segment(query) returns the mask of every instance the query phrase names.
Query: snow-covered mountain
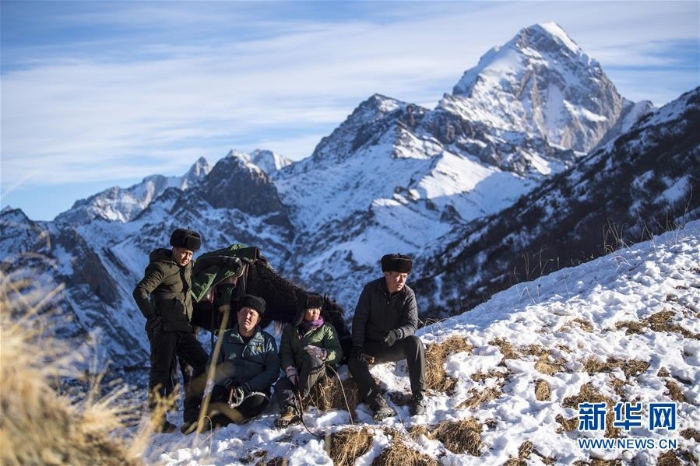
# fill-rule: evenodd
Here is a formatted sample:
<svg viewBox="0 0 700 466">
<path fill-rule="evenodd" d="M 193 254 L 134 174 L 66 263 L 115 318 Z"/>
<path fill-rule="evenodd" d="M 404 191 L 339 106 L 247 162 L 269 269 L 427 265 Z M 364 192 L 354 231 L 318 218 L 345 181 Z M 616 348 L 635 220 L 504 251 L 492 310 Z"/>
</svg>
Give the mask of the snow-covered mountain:
<svg viewBox="0 0 700 466">
<path fill-rule="evenodd" d="M 598 193 L 617 207 L 613 215 L 630 211 L 634 221 L 620 216 L 620 231 L 626 223 L 658 222 L 656 199 L 663 195 L 676 200 L 663 207 L 672 219 L 698 217 L 697 174 L 686 169 L 698 163 L 698 138 L 689 128 L 697 127 L 698 89 L 661 111 L 626 102 L 618 96 L 597 63 L 567 49 L 558 54 L 551 46 L 569 47 L 558 28 L 548 25 L 524 29 L 518 37 L 552 36 L 508 43 L 515 70 L 535 65 L 521 58 L 539 52 L 536 71 L 539 85 L 516 99 L 523 108 L 536 109 L 555 98 L 541 80 L 555 75 L 562 97 L 584 93 L 608 96 L 605 102 L 577 100 L 563 106 L 576 109 L 577 114 L 596 115 L 596 130 L 585 127 L 586 147 L 602 146 L 586 159 L 570 137 L 552 138 L 526 121 L 500 127 L 462 112 L 466 108 L 488 108 L 496 115 L 502 102 L 490 98 L 505 84 L 491 80 L 491 92 L 454 95 L 461 103 L 458 109 L 441 104 L 431 110 L 376 94 L 365 101 L 331 134 L 322 139 L 311 156 L 294 164 L 269 151 L 231 152 L 211 167 L 200 159 L 194 180 L 171 184 L 153 176 L 137 186 L 81 201 L 53 222 L 33 222 L 17 209 L 0 212 L 0 254 L 4 273 L 41 277 L 43 283 L 65 286 L 58 298 L 64 317 L 55 321 L 55 332 L 84 341 L 99 337 L 114 370 L 147 365 L 147 345 L 142 318 L 130 296 L 153 248 L 167 245 L 170 232 L 177 227 L 189 227 L 203 233 L 203 252 L 238 243 L 256 245 L 282 275 L 309 289 L 329 294 L 351 311 L 363 284 L 379 275 L 379 258 L 388 251 L 413 254 L 417 268 L 412 276 L 423 309 L 437 315 L 465 311 L 460 294 L 474 305 L 502 288 L 511 273 L 510 263 L 497 255 L 530 256 L 541 249 L 542 231 L 550 232 L 546 244 L 553 249 L 563 237 L 570 254 L 586 253 L 577 260 L 589 260 L 600 253 L 583 248 L 604 243 L 600 232 L 608 222 L 599 212 L 601 197 L 591 197 L 595 202 L 573 203 L 583 192 Z M 623 136 L 605 143 L 604 126 Z M 489 60 L 488 53 L 477 68 L 492 74 Z M 635 187 L 618 200 L 614 187 Z M 561 119 L 562 124 L 582 125 L 583 120 Z M 562 260 L 539 274 L 570 264 Z M 550 198 L 543 195 L 554 186 L 561 190 Z M 636 209 L 641 193 L 651 199 Z M 641 235 L 624 239 L 628 244 L 645 238 Z M 647 224 L 653 234 L 658 224 Z"/>
<path fill-rule="evenodd" d="M 490 217 L 485 217 L 468 225 L 459 225 L 419 255 L 419 277 L 414 286 L 426 310 L 431 314 L 457 314 L 474 307 L 495 292 L 564 267 L 581 263 L 629 244 L 633 244 L 663 231 L 675 229 L 700 216 L 700 169 L 700 161 L 700 86 L 644 118 L 620 137 L 596 150 L 566 172 L 546 180 L 511 206 Z"/>
<path fill-rule="evenodd" d="M 160 175 L 152 175 L 144 178 L 142 182 L 125 189 L 116 186 L 83 200 L 77 201 L 69 210 L 58 215 L 55 221 L 73 225 L 86 223 L 96 218 L 100 218 L 111 221 L 127 222 L 133 219 L 167 189 L 173 187 L 184 191 L 196 185 L 205 178 L 211 169 L 207 161 L 202 157 L 191 167 L 185 175 L 167 177 Z"/>
<path fill-rule="evenodd" d="M 628 112 L 632 104 L 617 93 L 615 87 L 603 72 L 598 62 L 589 56 L 555 23 L 545 23 L 523 29 L 507 44 L 492 49 L 482 57 L 478 65 L 467 71 L 454 87 L 452 95 L 445 96 L 438 105 L 468 121 L 479 121 L 505 132 L 529 133 L 547 140 L 550 144 L 585 153 L 591 150 L 624 113 Z"/>
</svg>

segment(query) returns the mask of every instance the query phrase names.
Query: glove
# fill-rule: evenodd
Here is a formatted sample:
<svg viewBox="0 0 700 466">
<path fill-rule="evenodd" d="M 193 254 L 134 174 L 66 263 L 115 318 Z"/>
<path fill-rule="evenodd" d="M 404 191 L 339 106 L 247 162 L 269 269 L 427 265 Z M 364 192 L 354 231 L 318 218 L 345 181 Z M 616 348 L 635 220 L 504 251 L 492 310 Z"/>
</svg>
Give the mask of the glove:
<svg viewBox="0 0 700 466">
<path fill-rule="evenodd" d="M 304 349 L 306 350 L 309 355 L 314 356 L 318 358 L 323 361 L 326 359 L 327 355 L 327 351 L 324 349 L 317 346 L 311 345 L 307 345 Z"/>
<path fill-rule="evenodd" d="M 399 334 L 398 330 L 394 330 L 390 331 L 386 334 L 384 339 L 384 343 L 389 347 L 393 346 L 399 338 Z"/>
<path fill-rule="evenodd" d="M 288 366 L 285 371 L 288 378 L 292 385 L 297 386 L 298 384 L 298 374 L 296 368 L 293 366 Z"/>
<path fill-rule="evenodd" d="M 360 346 L 353 346 L 353 347 L 350 354 L 350 358 L 357 359 L 361 359 L 362 355 L 362 347 Z"/>
<path fill-rule="evenodd" d="M 234 406 L 234 407 L 240 405 L 244 400 L 251 392 L 250 387 L 246 384 L 238 384 L 232 381 L 227 384 L 226 388 L 229 390 L 229 405 Z"/>
<path fill-rule="evenodd" d="M 230 392 L 230 391 L 235 390 L 235 388 L 239 385 L 232 379 L 228 379 L 222 384 L 226 390 Z"/>
<path fill-rule="evenodd" d="M 146 322 L 145 329 L 149 338 L 159 333 L 162 329 L 163 324 L 162 323 L 162 319 L 160 315 L 156 315 L 154 314 L 148 318 Z"/>
</svg>

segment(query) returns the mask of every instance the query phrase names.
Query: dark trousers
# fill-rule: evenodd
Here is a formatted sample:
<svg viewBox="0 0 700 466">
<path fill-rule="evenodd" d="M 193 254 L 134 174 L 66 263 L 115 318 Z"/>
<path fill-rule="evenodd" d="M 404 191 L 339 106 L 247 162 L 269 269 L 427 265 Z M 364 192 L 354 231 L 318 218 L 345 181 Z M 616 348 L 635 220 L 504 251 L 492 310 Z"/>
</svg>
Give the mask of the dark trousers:
<svg viewBox="0 0 700 466">
<path fill-rule="evenodd" d="M 305 355 L 302 359 L 301 367 L 297 367 L 299 375 L 298 384 L 297 388 L 293 385 L 286 375 L 282 375 L 275 385 L 275 396 L 282 411 L 284 412 L 285 408 L 296 406 L 295 399 L 297 390 L 300 394 L 302 399 L 307 397 L 311 388 L 321 379 L 326 375 L 326 367 L 324 362 L 316 356 L 308 355 L 305 351 Z"/>
<path fill-rule="evenodd" d="M 176 357 L 180 358 L 193 368 L 192 378 L 195 378 L 206 372 L 208 356 L 193 333 L 180 331 L 170 332 L 161 331 L 150 337 L 151 353 L 151 365 L 149 377 L 149 389 L 152 405 L 156 394 L 162 397 L 168 394 L 168 388 L 170 384 L 171 368 Z M 184 404 L 184 420 L 196 420 L 201 402 L 201 395 L 186 393 Z"/>
<path fill-rule="evenodd" d="M 243 402 L 236 408 L 240 413 L 247 420 L 257 416 L 261 414 L 269 404 L 269 393 L 262 394 L 256 393 L 245 398 Z M 221 402 L 228 403 L 230 394 L 226 388 L 220 385 L 215 385 L 212 390 L 211 395 L 211 402 Z M 212 416 L 211 421 L 213 425 L 218 426 L 228 425 L 232 422 L 229 418 L 222 414 Z"/>
<path fill-rule="evenodd" d="M 362 353 L 375 357 L 374 365 L 389 362 L 395 362 L 406 359 L 408 367 L 411 390 L 413 394 L 425 391 L 425 352 L 423 342 L 414 335 L 399 340 L 389 348 L 382 343 L 366 342 Z M 355 358 L 350 358 L 348 362 L 348 368 L 359 389 L 359 393 L 363 401 L 369 403 L 376 403 L 376 399 L 380 396 L 380 390 L 370 372 L 370 368 L 368 363 Z"/>
</svg>

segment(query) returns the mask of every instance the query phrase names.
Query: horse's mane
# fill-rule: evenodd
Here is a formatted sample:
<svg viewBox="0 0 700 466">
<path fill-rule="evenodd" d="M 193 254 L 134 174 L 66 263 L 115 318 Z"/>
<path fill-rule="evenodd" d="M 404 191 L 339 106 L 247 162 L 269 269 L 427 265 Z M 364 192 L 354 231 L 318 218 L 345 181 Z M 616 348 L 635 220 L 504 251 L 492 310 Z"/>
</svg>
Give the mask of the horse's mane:
<svg viewBox="0 0 700 466">
<path fill-rule="evenodd" d="M 263 317 L 262 325 L 265 326 L 271 322 L 290 323 L 297 323 L 301 320 L 303 311 L 300 304 L 306 302 L 305 297 L 310 294 L 318 294 L 324 296 L 324 305 L 322 309 L 322 315 L 326 321 L 333 325 L 341 338 L 350 334 L 344 319 L 345 309 L 325 294 L 315 291 L 309 291 L 295 284 L 279 275 L 263 260 L 258 260 L 249 266 L 246 276 L 246 293 L 263 297 L 267 304 L 267 309 Z"/>
</svg>

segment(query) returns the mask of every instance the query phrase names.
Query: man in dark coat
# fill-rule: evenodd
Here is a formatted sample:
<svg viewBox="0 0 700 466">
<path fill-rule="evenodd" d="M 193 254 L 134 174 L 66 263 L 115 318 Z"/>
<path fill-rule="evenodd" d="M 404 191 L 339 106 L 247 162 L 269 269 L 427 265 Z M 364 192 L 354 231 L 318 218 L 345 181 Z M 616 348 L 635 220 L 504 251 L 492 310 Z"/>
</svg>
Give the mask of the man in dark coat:
<svg viewBox="0 0 700 466">
<path fill-rule="evenodd" d="M 279 355 L 274 337 L 261 328 L 260 323 L 266 309 L 265 299 L 257 296 L 247 294 L 241 296 L 238 301 L 239 308 L 236 313 L 237 324 L 223 333 L 220 338 L 220 351 L 216 357 L 216 369 L 214 377 L 215 384 L 211 392 L 211 402 L 208 407 L 207 416 L 202 425 L 193 424 L 182 433 L 188 434 L 195 431 L 198 426 L 201 432 L 232 423 L 243 423 L 261 414 L 268 405 L 272 386 L 277 379 L 280 369 Z M 194 382 L 201 394 L 206 385 L 206 381 L 202 377 Z"/>
<path fill-rule="evenodd" d="M 370 364 L 400 361 L 406 358 L 408 366 L 412 398 L 409 408 L 411 415 L 425 414 L 425 358 L 424 347 L 420 339 L 414 335 L 418 325 L 418 311 L 414 291 L 406 285 L 406 279 L 412 268 L 412 260 L 408 256 L 397 254 L 389 254 L 382 257 L 381 264 L 384 276 L 369 283 L 364 287 L 356 307 L 352 327 L 352 340 L 353 346 L 348 365 L 350 372 L 357 384 L 360 396 L 373 409 L 375 421 L 395 415 L 395 411 L 388 406 L 370 372 Z"/>
<path fill-rule="evenodd" d="M 193 378 L 205 373 L 208 356 L 194 334 L 191 322 L 193 307 L 191 291 L 193 267 L 196 267 L 192 259 L 193 255 L 201 246 L 201 236 L 192 230 L 177 228 L 170 237 L 171 249 L 159 248 L 151 252 L 143 279 L 137 284 L 133 292 L 133 296 L 140 310 L 146 319 L 146 330 L 151 348 L 151 365 L 149 377 L 149 406 L 153 412 L 160 412 L 155 420 L 157 432 L 173 432 L 176 426 L 167 421 L 164 410 L 155 410 L 158 400 L 167 397 L 172 364 L 175 358 L 179 357 L 193 368 Z M 201 402 L 201 396 L 186 396 L 184 404 L 184 421 L 196 420 Z M 242 262 L 237 257 L 216 256 L 207 259 L 207 263 L 200 265 L 207 266 L 215 264 L 237 270 L 242 269 Z"/>
</svg>

